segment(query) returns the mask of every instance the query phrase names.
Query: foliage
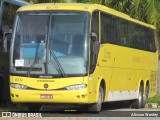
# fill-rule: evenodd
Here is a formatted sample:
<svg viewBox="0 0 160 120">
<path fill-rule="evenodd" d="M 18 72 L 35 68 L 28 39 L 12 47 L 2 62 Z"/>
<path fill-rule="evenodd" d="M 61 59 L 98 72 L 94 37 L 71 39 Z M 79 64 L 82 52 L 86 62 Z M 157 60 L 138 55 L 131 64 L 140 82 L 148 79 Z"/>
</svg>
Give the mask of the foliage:
<svg viewBox="0 0 160 120">
<path fill-rule="evenodd" d="M 25 0 L 25 1 L 36 4 L 37 3 L 62 3 L 69 2 L 73 2 L 82 1 L 80 0 Z"/>
<path fill-rule="evenodd" d="M 155 25 L 160 32 L 160 0 L 25 0 L 25 1 L 33 3 L 49 3 L 66 2 L 71 2 L 86 3 L 90 3 L 103 4 L 109 7 L 117 10 L 127 14 L 134 18 L 138 19 L 147 23 L 149 23 Z M 6 13 L 5 16 L 7 16 L 10 12 L 4 12 Z M 15 12 L 13 9 L 17 9 L 16 8 L 12 8 L 12 10 Z M 9 11 L 9 7 L 8 10 L 4 10 L 7 11 Z M 6 19 L 8 17 L 5 17 L 5 18 Z"/>
<path fill-rule="evenodd" d="M 114 0 L 108 0 L 106 3 L 107 6 L 109 7 L 117 10 L 127 14 L 130 14 L 131 7 L 132 1 L 130 0 L 118 0 L 120 1 Z"/>
<path fill-rule="evenodd" d="M 91 0 L 74 0 L 75 2 L 80 3 L 91 3 Z"/>
<path fill-rule="evenodd" d="M 136 18 L 144 21 L 148 23 L 150 23 L 156 26 L 159 31 L 160 29 L 160 1 L 158 0 L 134 0 L 132 7 L 132 11 L 131 16 L 135 17 Z"/>
<path fill-rule="evenodd" d="M 27 2 L 34 3 L 34 4 L 37 3 L 51 3 L 54 2 L 52 3 L 58 2 L 62 2 L 62 0 L 26 0 Z M 64 1 L 65 0 L 63 0 L 63 1 Z"/>
<path fill-rule="evenodd" d="M 150 103 L 158 103 L 156 104 L 160 105 L 160 94 L 158 95 L 157 95 L 146 100 L 148 101 L 145 102 Z"/>
<path fill-rule="evenodd" d="M 13 26 L 14 19 L 16 11 L 18 8 L 18 7 L 13 5 L 5 4 L 4 7 L 2 19 L 2 24 L 4 28 L 7 27 L 12 28 Z"/>
</svg>

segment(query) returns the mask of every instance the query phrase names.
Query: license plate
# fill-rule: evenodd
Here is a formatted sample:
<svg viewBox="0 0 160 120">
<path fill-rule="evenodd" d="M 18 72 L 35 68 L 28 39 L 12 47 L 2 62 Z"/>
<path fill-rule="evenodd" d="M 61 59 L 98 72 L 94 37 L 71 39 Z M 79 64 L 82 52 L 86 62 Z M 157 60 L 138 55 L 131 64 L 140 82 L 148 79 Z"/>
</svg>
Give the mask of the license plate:
<svg viewBox="0 0 160 120">
<path fill-rule="evenodd" d="M 41 94 L 40 97 L 42 99 L 52 99 L 53 97 L 53 95 L 51 94 Z"/>
</svg>

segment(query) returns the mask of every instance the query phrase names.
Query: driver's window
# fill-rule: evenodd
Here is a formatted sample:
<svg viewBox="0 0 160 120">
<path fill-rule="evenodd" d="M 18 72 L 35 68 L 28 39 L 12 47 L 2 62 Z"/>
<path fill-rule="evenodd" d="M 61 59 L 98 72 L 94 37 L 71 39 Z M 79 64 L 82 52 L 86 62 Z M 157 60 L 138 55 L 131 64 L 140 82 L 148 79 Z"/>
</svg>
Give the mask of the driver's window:
<svg viewBox="0 0 160 120">
<path fill-rule="evenodd" d="M 97 36 L 97 40 L 99 40 L 99 11 L 97 11 L 93 13 L 92 16 L 91 31 L 92 32 L 96 34 Z M 90 60 L 90 73 L 91 75 L 94 71 L 96 66 L 97 56 L 96 54 L 95 56 L 95 54 L 91 52 L 90 56 L 91 57 Z M 91 50 L 92 52 L 93 47 L 92 49 L 93 45 L 93 41 L 91 39 Z"/>
</svg>

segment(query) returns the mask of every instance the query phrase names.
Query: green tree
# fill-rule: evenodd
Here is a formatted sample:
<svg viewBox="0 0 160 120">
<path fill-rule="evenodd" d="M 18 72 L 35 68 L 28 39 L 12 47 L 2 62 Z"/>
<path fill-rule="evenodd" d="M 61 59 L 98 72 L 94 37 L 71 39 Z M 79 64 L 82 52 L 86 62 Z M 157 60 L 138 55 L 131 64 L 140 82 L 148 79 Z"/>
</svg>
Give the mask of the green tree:
<svg viewBox="0 0 160 120">
<path fill-rule="evenodd" d="M 132 9 L 131 16 L 133 16 L 135 18 L 145 21 L 145 22 L 150 23 L 156 26 L 159 31 L 160 29 L 160 1 L 158 0 L 134 0 L 133 5 L 132 3 L 132 7 L 131 11 Z"/>
<path fill-rule="evenodd" d="M 25 0 L 25 1 L 36 4 L 37 3 L 61 3 L 64 2 L 62 3 L 67 2 L 72 2 L 72 0 Z"/>
<path fill-rule="evenodd" d="M 75 2 L 80 3 L 91 3 L 91 0 L 74 0 Z"/>
<path fill-rule="evenodd" d="M 129 14 L 130 12 L 131 7 L 130 9 L 130 7 L 132 3 L 132 1 L 130 0 L 117 0 L 119 1 L 115 0 L 107 0 L 106 3 L 107 6 L 111 8 L 115 9 L 124 13 Z"/>
</svg>

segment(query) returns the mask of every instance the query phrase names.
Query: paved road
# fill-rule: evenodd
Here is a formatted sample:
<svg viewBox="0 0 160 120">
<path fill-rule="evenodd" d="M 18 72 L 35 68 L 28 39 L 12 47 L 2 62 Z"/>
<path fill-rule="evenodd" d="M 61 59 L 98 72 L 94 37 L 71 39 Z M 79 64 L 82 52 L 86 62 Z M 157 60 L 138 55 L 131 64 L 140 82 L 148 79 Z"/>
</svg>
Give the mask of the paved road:
<svg viewBox="0 0 160 120">
<path fill-rule="evenodd" d="M 131 109 L 128 103 L 118 102 L 116 103 L 107 103 L 103 104 L 102 110 L 100 113 L 96 114 L 92 113 L 88 113 L 84 111 L 79 112 L 79 108 L 78 106 L 64 105 L 58 105 L 48 104 L 43 106 L 42 111 L 46 111 L 46 113 L 41 112 L 43 113 L 40 114 L 44 117 L 40 118 L 34 118 L 34 120 L 72 120 L 143 120 L 159 120 L 160 118 L 160 108 L 158 109 Z M 21 118 L 9 118 L 12 120 L 21 120 Z M 8 118 L 1 118 L 4 120 L 8 120 Z M 140 117 L 141 116 L 143 117 Z M 150 116 L 152 117 L 149 117 Z"/>
<path fill-rule="evenodd" d="M 118 117 L 140 117 L 138 116 L 146 117 L 150 117 L 148 116 L 155 117 L 160 117 L 160 108 L 158 109 L 131 109 L 128 103 L 127 104 L 122 102 L 117 102 L 119 103 L 107 103 L 103 104 L 102 110 L 101 112 L 97 114 L 93 113 L 88 113 L 85 111 L 79 111 L 80 108 L 76 106 L 62 105 L 44 105 L 42 110 L 44 111 L 48 111 L 48 113 L 42 113 L 42 116 L 47 117 Z"/>
</svg>

